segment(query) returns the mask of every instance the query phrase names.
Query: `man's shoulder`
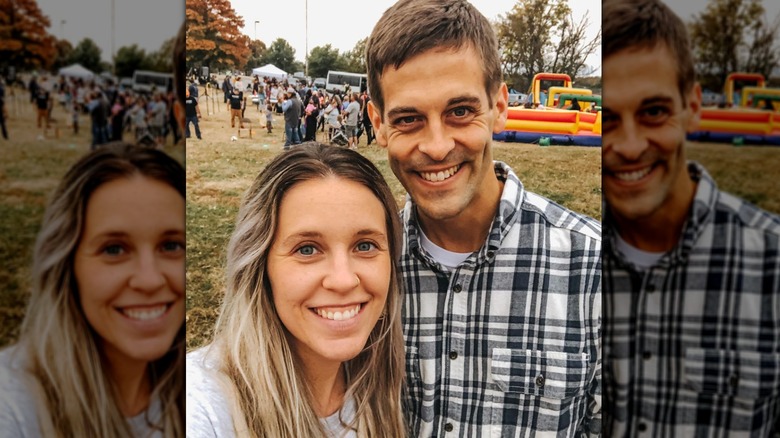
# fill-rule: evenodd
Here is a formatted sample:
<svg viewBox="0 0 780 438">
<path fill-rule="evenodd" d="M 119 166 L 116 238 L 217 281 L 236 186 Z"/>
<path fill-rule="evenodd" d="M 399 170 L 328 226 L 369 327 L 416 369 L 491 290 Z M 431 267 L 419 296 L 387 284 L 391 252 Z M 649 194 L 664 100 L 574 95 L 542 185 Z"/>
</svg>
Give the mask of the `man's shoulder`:
<svg viewBox="0 0 780 438">
<path fill-rule="evenodd" d="M 521 213 L 538 217 L 538 220 L 544 221 L 552 227 L 570 231 L 596 240 L 601 241 L 602 235 L 601 223 L 597 220 L 593 218 L 569 209 L 545 197 L 535 193 L 526 191 L 523 201 L 520 207 Z"/>
<path fill-rule="evenodd" d="M 739 197 L 727 192 L 719 191 L 715 208 L 715 217 L 716 223 L 721 222 L 728 222 L 737 226 L 762 232 L 773 236 L 780 237 L 780 215 L 775 214 L 761 208 Z"/>
</svg>

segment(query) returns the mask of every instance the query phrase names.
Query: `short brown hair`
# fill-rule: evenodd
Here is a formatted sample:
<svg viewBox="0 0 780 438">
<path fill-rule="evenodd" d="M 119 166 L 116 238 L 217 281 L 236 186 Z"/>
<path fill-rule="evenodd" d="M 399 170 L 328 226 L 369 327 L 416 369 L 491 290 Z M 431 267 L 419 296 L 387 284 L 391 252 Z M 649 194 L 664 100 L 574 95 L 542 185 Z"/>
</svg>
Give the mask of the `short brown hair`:
<svg viewBox="0 0 780 438">
<path fill-rule="evenodd" d="M 651 48 L 661 44 L 665 45 L 670 52 L 677 65 L 678 87 L 684 102 L 686 93 L 693 87 L 695 80 L 695 73 L 687 29 L 683 21 L 667 6 L 661 0 L 604 0 L 602 4 L 603 22 L 602 26 L 603 36 L 603 60 L 627 48 Z"/>
<path fill-rule="evenodd" d="M 482 60 L 485 87 L 490 105 L 493 106 L 492 97 L 502 82 L 502 74 L 497 39 L 491 24 L 475 7 L 465 0 L 401 0 L 385 11 L 375 26 L 366 44 L 366 61 L 370 94 L 375 106 L 382 112 L 384 103 L 380 80 L 385 68 L 391 66 L 396 69 L 409 59 L 434 48 L 446 48 L 459 49 L 469 46 L 474 48 Z"/>
</svg>

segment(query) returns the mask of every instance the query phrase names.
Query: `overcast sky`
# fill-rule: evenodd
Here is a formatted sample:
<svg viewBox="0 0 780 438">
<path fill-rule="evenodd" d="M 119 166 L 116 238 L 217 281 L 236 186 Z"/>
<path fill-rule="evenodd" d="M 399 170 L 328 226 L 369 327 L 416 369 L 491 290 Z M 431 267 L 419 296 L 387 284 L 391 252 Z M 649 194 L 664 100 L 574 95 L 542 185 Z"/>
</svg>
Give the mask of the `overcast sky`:
<svg viewBox="0 0 780 438">
<path fill-rule="evenodd" d="M 708 0 L 674 0 L 676 1 L 665 0 L 666 4 L 681 17 L 684 21 L 689 22 L 696 13 L 703 11 L 706 7 Z M 776 0 L 763 0 L 762 3 L 765 9 L 767 17 L 770 22 L 780 13 L 780 1 Z"/>
<path fill-rule="evenodd" d="M 308 46 L 309 50 L 329 43 L 341 53 L 351 50 L 359 40 L 368 36 L 383 12 L 393 4 L 396 0 L 309 0 L 308 5 Z M 268 46 L 277 38 L 283 38 L 295 48 L 296 59 L 303 62 L 306 51 L 306 0 L 284 0 L 274 4 L 283 5 L 283 10 L 278 11 L 268 3 L 255 0 L 231 0 L 232 7 L 245 21 L 244 33 L 253 39 L 258 38 Z M 580 19 L 587 10 L 590 24 L 588 38 L 596 35 L 601 24 L 601 0 L 571 0 L 569 4 L 572 9 L 575 19 Z M 470 0 L 490 20 L 496 19 L 499 14 L 507 14 L 518 0 Z M 601 50 L 587 60 L 587 64 L 600 69 Z M 259 22 L 255 27 L 255 20 Z"/>
<path fill-rule="evenodd" d="M 112 1 L 114 2 L 114 50 L 134 44 L 149 52 L 158 50 L 164 41 L 176 35 L 184 19 L 184 0 L 37 0 L 40 9 L 51 20 L 51 27 L 47 30 L 56 37 L 70 41 L 74 47 L 83 39 L 89 37 L 101 48 L 103 60 L 109 61 L 111 57 L 111 40 L 112 30 L 111 21 Z"/>
</svg>

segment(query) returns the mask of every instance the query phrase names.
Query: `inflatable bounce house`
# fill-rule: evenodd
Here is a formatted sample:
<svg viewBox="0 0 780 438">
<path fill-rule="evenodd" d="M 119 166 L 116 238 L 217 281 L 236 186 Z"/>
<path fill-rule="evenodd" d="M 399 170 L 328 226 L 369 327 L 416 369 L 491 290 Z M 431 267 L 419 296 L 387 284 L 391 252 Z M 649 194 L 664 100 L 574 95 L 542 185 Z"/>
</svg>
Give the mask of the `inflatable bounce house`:
<svg viewBox="0 0 780 438">
<path fill-rule="evenodd" d="M 733 73 L 728 75 L 724 86 L 725 102 L 718 107 L 703 107 L 701 111 L 701 119 L 698 131 L 688 134 L 688 140 L 707 142 L 724 142 L 736 144 L 771 145 L 776 146 L 780 145 L 780 108 L 780 88 L 766 88 L 763 75 L 752 73 Z"/>
<path fill-rule="evenodd" d="M 530 108 L 512 107 L 508 108 L 508 117 L 504 131 L 493 136 L 495 140 L 508 142 L 535 143 L 542 145 L 558 145 L 601 146 L 601 96 L 593 95 L 590 89 L 573 88 L 570 77 L 566 74 L 540 73 L 534 76 L 529 93 L 529 102 L 533 103 Z M 543 97 L 541 85 L 542 81 L 560 84 L 549 87 L 546 101 Z M 575 99 L 580 110 L 572 109 Z"/>
</svg>

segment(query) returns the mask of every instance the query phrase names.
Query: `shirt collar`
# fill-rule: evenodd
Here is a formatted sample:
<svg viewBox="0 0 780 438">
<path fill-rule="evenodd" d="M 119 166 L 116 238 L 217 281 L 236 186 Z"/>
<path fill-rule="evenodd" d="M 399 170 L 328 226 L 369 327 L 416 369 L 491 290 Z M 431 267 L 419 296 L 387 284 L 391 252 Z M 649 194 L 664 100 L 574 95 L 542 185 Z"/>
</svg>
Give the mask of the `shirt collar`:
<svg viewBox="0 0 780 438">
<path fill-rule="evenodd" d="M 697 185 L 695 195 L 679 241 L 672 250 L 659 260 L 658 266 L 665 267 L 671 265 L 684 264 L 695 244 L 705 227 L 713 221 L 719 191 L 715 182 L 702 165 L 694 161 L 688 161 L 688 172 L 690 177 Z M 605 201 L 602 210 L 605 216 L 604 221 L 605 225 L 604 230 L 606 246 L 611 255 L 624 265 L 630 265 L 616 249 L 616 227 Z"/>
<path fill-rule="evenodd" d="M 485 243 L 476 253 L 476 260 L 473 254 L 465 263 L 473 262 L 477 265 L 492 261 L 501 245 L 503 239 L 520 216 L 519 212 L 525 195 L 524 187 L 517 176 L 507 164 L 499 161 L 494 161 L 494 169 L 497 179 L 505 183 L 496 213 Z M 441 270 L 445 270 L 422 249 L 421 242 L 421 233 L 415 205 L 411 197 L 407 194 L 405 206 L 402 211 L 402 219 L 405 225 L 405 243 L 410 253 L 418 256 L 432 266 L 437 266 Z"/>
</svg>

